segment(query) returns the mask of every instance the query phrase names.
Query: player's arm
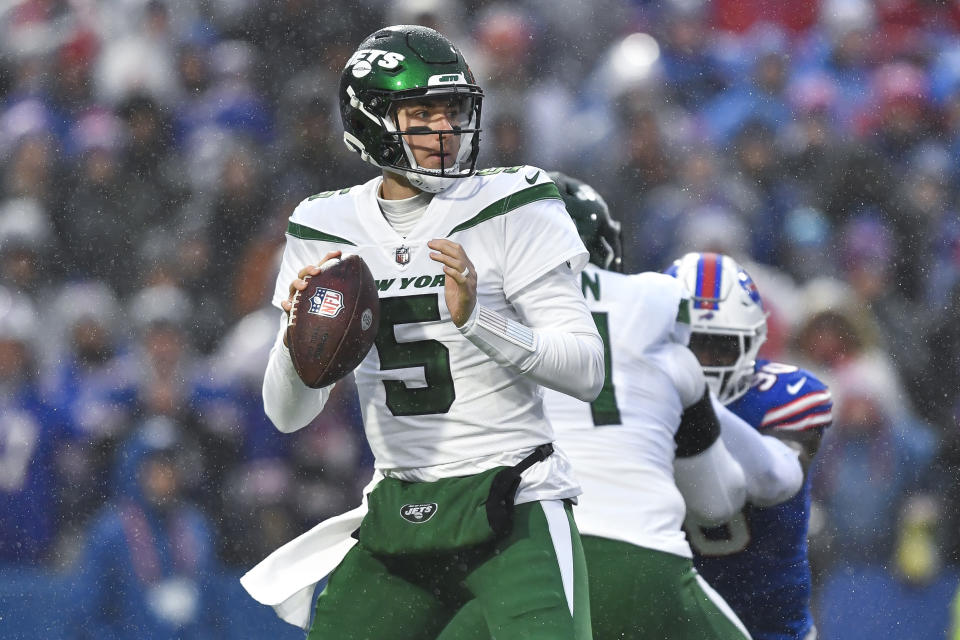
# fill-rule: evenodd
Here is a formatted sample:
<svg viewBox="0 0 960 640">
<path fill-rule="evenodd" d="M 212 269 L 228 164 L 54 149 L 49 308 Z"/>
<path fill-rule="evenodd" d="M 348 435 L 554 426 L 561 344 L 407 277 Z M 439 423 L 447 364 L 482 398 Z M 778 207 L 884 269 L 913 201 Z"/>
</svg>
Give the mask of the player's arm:
<svg viewBox="0 0 960 640">
<path fill-rule="evenodd" d="M 712 398 L 713 405 L 720 420 L 722 437 L 727 447 L 742 467 L 746 476 L 748 501 L 760 507 L 766 507 L 778 504 L 794 496 L 801 488 L 803 481 L 803 471 L 797 456 L 797 452 L 775 438 L 762 435 L 714 398 Z"/>
<path fill-rule="evenodd" d="M 278 281 L 278 287 L 287 281 L 287 297 L 280 302 L 282 312 L 280 327 L 268 360 L 262 390 L 265 412 L 279 431 L 286 433 L 295 431 L 309 424 L 323 409 L 332 387 L 313 389 L 303 383 L 295 369 L 285 340 L 289 314 L 294 294 L 307 286 L 304 276 L 319 274 L 319 265 L 332 258 L 339 257 L 340 252 L 330 252 L 316 265 L 306 265 L 292 272 L 289 264 L 304 261 L 304 257 L 296 257 L 296 250 L 288 240 Z"/>
<path fill-rule="evenodd" d="M 288 347 L 284 343 L 288 318 L 284 313 L 281 318 L 281 326 L 271 351 L 264 378 L 262 392 L 265 412 L 279 431 L 286 433 L 295 431 L 309 424 L 322 410 L 333 386 L 317 389 L 308 388 L 302 381 L 294 368 Z"/>
<path fill-rule="evenodd" d="M 510 321 L 532 334 L 525 352 L 517 352 L 511 361 L 522 373 L 544 386 L 588 402 L 594 400 L 602 389 L 604 378 L 603 344 L 581 291 L 578 279 L 565 262 L 516 293 L 511 302 L 526 326 Z M 498 320 L 482 321 L 478 314 L 472 331 L 480 340 L 495 339 Z"/>
<path fill-rule="evenodd" d="M 674 439 L 676 443 L 674 466 L 674 476 L 677 487 L 685 501 L 689 515 L 698 522 L 709 526 L 718 525 L 731 519 L 744 505 L 746 498 L 746 483 L 743 470 L 727 449 L 720 436 L 721 428 L 700 366 L 692 352 L 678 343 L 664 346 L 668 371 L 684 408 Z"/>
<path fill-rule="evenodd" d="M 743 506 L 746 500 L 746 482 L 743 470 L 726 448 L 720 436 L 720 426 L 705 389 L 704 398 L 685 410 L 676 436 L 677 450 L 674 465 L 674 475 L 677 486 L 686 503 L 689 515 L 698 522 L 709 526 L 718 525 L 731 519 Z"/>
<path fill-rule="evenodd" d="M 798 432 L 780 431 L 773 431 L 769 435 L 778 439 L 797 452 L 802 469 L 805 475 L 807 473 L 818 450 L 821 442 L 823 433 L 822 429 L 816 428 Z"/>
<path fill-rule="evenodd" d="M 779 404 L 768 409 L 762 419 L 760 428 L 764 434 L 778 439 L 797 452 L 804 473 L 806 473 L 819 447 L 824 430 L 832 424 L 832 399 L 828 388 L 820 381 L 808 372 L 800 370 L 792 373 L 792 377 L 787 380 L 802 387 L 807 391 L 798 395 L 792 394 Z M 786 384 L 788 391 L 791 385 Z"/>
<path fill-rule="evenodd" d="M 446 300 L 452 319 L 464 336 L 499 364 L 516 369 L 539 384 L 585 401 L 592 401 L 600 392 L 604 379 L 603 345 L 581 292 L 579 283 L 571 268 L 563 263 L 521 289 L 510 301 L 524 322 L 516 321 L 476 303 L 476 276 L 474 267 L 460 245 L 447 240 L 434 240 L 427 244 L 434 250 L 433 259 L 444 264 Z"/>
</svg>

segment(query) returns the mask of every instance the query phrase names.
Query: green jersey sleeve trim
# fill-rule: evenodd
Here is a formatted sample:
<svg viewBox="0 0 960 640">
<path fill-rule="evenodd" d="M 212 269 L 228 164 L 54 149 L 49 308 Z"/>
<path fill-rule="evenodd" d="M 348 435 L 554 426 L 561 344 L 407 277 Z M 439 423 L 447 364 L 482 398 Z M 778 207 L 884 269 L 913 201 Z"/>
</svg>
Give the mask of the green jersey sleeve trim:
<svg viewBox="0 0 960 640">
<path fill-rule="evenodd" d="M 345 189 L 326 191 L 312 195 L 307 198 L 308 201 L 312 201 L 316 199 L 333 197 L 331 196 L 336 195 L 342 195 L 347 193 L 354 187 L 343 188 Z"/>
<path fill-rule="evenodd" d="M 447 235 L 448 237 L 460 231 L 468 229 L 486 221 L 505 214 L 513 210 L 536 201 L 550 199 L 562 199 L 555 184 L 551 182 L 546 182 L 514 193 L 493 203 L 482 210 L 475 216 L 453 228 Z"/>
<path fill-rule="evenodd" d="M 356 247 L 355 243 L 343 238 L 330 234 L 325 233 L 297 223 L 289 222 L 286 233 L 292 236 L 300 239 L 325 241 L 348 245 Z"/>
<path fill-rule="evenodd" d="M 689 325 L 690 323 L 690 310 L 689 306 L 690 300 L 686 298 L 682 298 L 680 301 L 676 318 L 676 322 Z"/>
</svg>

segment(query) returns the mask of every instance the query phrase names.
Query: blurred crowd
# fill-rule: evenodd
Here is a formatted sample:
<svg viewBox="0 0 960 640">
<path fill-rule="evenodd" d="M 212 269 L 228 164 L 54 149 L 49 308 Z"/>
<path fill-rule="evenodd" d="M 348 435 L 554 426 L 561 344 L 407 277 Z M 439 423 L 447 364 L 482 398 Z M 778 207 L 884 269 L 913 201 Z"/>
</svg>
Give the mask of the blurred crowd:
<svg viewBox="0 0 960 640">
<path fill-rule="evenodd" d="M 356 503 L 371 466 L 350 381 L 340 385 L 324 415 L 295 435 L 278 434 L 263 414 L 259 385 L 281 313 L 269 306 L 288 215 L 310 194 L 364 182 L 377 173 L 343 147 L 336 89 L 339 72 L 358 41 L 384 24 L 416 23 L 434 27 L 460 45 L 485 91 L 481 166 L 528 164 L 565 172 L 597 187 L 623 224 L 626 270 L 660 270 L 687 250 L 731 253 L 753 275 L 770 312 L 770 338 L 761 355 L 806 366 L 831 385 L 836 413 L 815 465 L 811 551 L 820 593 L 864 573 L 915 588 L 955 587 L 960 541 L 960 3 L 931 0 L 823 0 L 791 4 L 774 0 L 514 0 L 506 3 L 471 0 L 21 0 L 0 6 L 0 502 L 0 564 L 78 572 L 89 612 L 128 608 L 150 611 L 159 630 L 199 628 L 204 576 L 248 567 L 307 527 Z M 116 637 L 114 632 L 87 625 L 91 637 Z"/>
</svg>

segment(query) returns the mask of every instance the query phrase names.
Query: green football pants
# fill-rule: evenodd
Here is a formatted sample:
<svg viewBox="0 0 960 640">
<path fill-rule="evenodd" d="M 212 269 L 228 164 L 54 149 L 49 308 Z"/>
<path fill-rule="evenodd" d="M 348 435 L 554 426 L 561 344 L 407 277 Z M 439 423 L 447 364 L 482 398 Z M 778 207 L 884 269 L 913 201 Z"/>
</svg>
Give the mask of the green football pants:
<svg viewBox="0 0 960 640">
<path fill-rule="evenodd" d="M 524 503 L 515 507 L 515 522 L 512 534 L 494 543 L 446 554 L 392 557 L 376 556 L 359 544 L 351 550 L 330 577 L 318 599 L 308 640 L 459 640 L 469 638 L 501 640 L 589 640 L 591 636 L 586 572 L 583 550 L 569 506 L 557 501 Z M 462 617 L 455 615 L 468 604 L 472 615 Z"/>
<path fill-rule="evenodd" d="M 746 640 L 750 636 L 727 604 L 696 574 L 690 559 L 599 537 L 582 536 L 588 569 L 593 640 Z M 458 613 L 455 621 L 462 630 L 477 629 L 478 625 L 469 621 L 481 617 L 472 601 Z M 468 635 L 461 633 L 455 640 L 487 640 L 484 634 Z"/>
<path fill-rule="evenodd" d="M 732 640 L 748 640 L 749 634 L 723 599 L 697 574 L 690 559 L 668 553 L 640 547 L 624 542 L 584 535 L 583 542 L 588 565 L 594 640 L 705 640 L 709 639 Z"/>
</svg>

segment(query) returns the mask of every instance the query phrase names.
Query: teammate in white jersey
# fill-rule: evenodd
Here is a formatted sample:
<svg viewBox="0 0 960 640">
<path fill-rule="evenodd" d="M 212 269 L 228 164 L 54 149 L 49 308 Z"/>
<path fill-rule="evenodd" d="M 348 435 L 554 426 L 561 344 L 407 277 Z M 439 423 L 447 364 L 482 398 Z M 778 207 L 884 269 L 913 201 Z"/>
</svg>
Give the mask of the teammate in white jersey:
<svg viewBox="0 0 960 640">
<path fill-rule="evenodd" d="M 545 394 L 544 407 L 558 434 L 558 441 L 570 457 L 585 491 L 575 511 L 587 558 L 594 636 L 598 640 L 633 638 L 743 638 L 749 635 L 727 605 L 693 569 L 691 551 L 682 529 L 686 511 L 701 521 L 721 521 L 739 509 L 745 498 L 775 499 L 798 490 L 801 475 L 796 455 L 776 440 L 762 437 L 721 405 L 712 402 L 701 366 L 689 348 L 689 301 L 681 283 L 660 273 L 625 275 L 614 272 L 618 265 L 618 229 L 601 197 L 590 186 L 562 174 L 552 174 L 592 258 L 581 275 L 583 293 L 605 344 L 606 374 L 602 391 L 591 404 L 550 391 Z M 742 470 L 720 438 L 721 426 L 724 438 L 750 439 L 755 446 L 768 446 L 778 457 L 768 462 L 745 461 Z M 746 490 L 757 476 L 764 477 L 767 486 Z"/>
<path fill-rule="evenodd" d="M 552 181 L 534 166 L 476 171 L 482 93 L 457 48 L 437 32 L 420 26 L 395 26 L 372 33 L 347 62 L 339 87 L 346 145 L 384 171 L 366 184 L 310 197 L 295 208 L 273 302 L 288 313 L 292 296 L 325 261 L 352 252 L 364 257 L 380 289 L 381 321 L 374 347 L 355 372 L 367 438 L 376 458 L 374 479 L 365 494 L 367 509 L 322 525 L 273 555 L 243 578 L 245 587 L 260 601 L 275 606 L 283 618 L 307 627 L 305 606 L 314 583 L 338 563 L 316 605 L 309 638 L 458 638 L 454 615 L 468 602 L 482 611 L 482 632 L 498 638 L 589 638 L 589 611 L 582 551 L 569 503 L 581 492 L 564 452 L 551 446 L 555 436 L 541 406 L 540 385 L 588 401 L 596 397 L 603 382 L 603 345 L 580 293 L 578 275 L 588 255 Z M 307 389 L 296 375 L 284 342 L 286 312 L 264 378 L 264 409 L 278 428 L 286 432 L 304 427 L 321 411 L 330 389 Z M 346 537 L 359 521 L 358 544 Z"/>
</svg>

